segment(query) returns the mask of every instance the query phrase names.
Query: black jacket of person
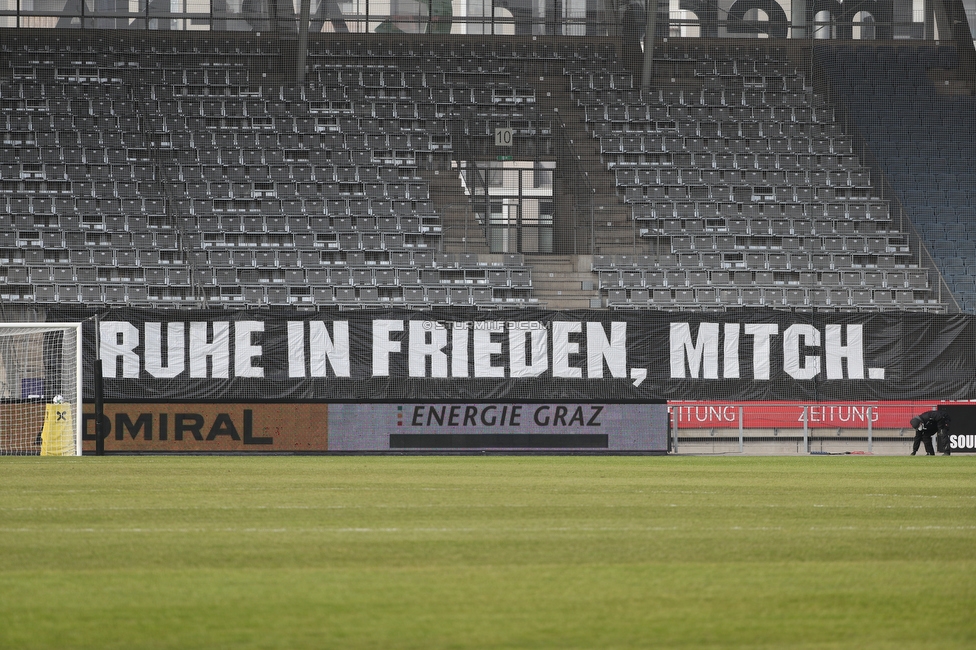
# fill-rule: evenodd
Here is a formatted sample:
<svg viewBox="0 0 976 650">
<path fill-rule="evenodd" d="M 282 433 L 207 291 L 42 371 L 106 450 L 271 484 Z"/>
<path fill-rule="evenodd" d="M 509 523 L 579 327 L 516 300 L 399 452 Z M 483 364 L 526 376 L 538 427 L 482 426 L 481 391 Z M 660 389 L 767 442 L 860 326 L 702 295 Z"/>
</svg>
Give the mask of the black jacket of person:
<svg viewBox="0 0 976 650">
<path fill-rule="evenodd" d="M 934 455 L 935 452 L 932 445 L 932 436 L 938 434 L 937 443 L 939 450 L 948 455 L 948 428 L 950 420 L 949 416 L 942 411 L 930 410 L 913 417 L 911 423 L 916 432 L 913 442 L 913 456 L 917 451 L 921 443 L 925 445 L 927 455 Z"/>
</svg>

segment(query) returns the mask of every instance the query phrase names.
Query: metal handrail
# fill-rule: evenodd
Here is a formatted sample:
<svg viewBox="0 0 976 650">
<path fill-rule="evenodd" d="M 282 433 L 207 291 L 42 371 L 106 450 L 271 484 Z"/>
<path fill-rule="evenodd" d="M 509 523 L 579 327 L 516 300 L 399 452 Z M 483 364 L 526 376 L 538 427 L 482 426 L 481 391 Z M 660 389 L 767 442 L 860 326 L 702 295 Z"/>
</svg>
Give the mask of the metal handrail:
<svg viewBox="0 0 976 650">
<path fill-rule="evenodd" d="M 484 197 L 484 203 L 483 222 L 479 225 L 484 228 L 487 237 L 490 215 L 490 193 L 488 188 L 487 167 L 484 179 L 478 172 L 477 157 L 470 153 L 467 145 L 469 141 L 464 135 L 464 120 L 459 118 L 451 120 L 452 152 L 458 173 L 462 175 L 463 181 L 467 187 L 474 213 L 477 214 L 478 197 Z M 465 234 L 465 246 L 467 246 L 467 234 Z"/>
<path fill-rule="evenodd" d="M 164 194 L 166 215 L 173 229 L 179 234 L 180 244 L 180 249 L 184 256 L 184 263 L 189 267 L 193 300 L 201 307 L 205 307 L 207 302 L 206 292 L 199 280 L 196 266 L 193 261 L 184 224 L 179 214 L 175 214 L 178 197 L 171 185 L 162 178 L 163 164 L 159 157 L 159 151 L 152 141 L 146 128 L 147 120 L 147 113 L 143 104 L 144 98 L 137 93 L 133 84 L 126 83 L 142 127 L 142 133 L 157 182 L 162 185 Z"/>
<path fill-rule="evenodd" d="M 558 133 L 557 144 L 562 155 L 557 155 L 558 163 L 557 170 L 561 169 L 566 161 L 570 162 L 570 178 L 574 188 L 580 188 L 582 192 L 577 189 L 573 189 L 573 193 L 577 200 L 574 204 L 574 254 L 580 254 L 580 248 L 578 244 L 577 237 L 580 227 L 580 207 L 589 212 L 589 243 L 588 248 L 589 254 L 595 254 L 595 219 L 593 202 L 595 197 L 596 191 L 592 184 L 572 141 L 568 136 L 566 124 L 560 115 L 556 114 L 555 121 Z M 581 193 L 584 201 L 579 201 Z"/>
</svg>

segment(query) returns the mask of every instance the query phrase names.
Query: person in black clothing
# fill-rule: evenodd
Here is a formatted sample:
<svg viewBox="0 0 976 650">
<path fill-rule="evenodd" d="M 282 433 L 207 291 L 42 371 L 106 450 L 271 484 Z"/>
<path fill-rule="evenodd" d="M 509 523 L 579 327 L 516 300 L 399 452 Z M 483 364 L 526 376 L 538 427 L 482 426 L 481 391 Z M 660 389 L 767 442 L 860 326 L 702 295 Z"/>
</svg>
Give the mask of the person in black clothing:
<svg viewBox="0 0 976 650">
<path fill-rule="evenodd" d="M 945 455 L 949 455 L 948 440 L 948 433 L 949 417 L 943 412 L 932 410 L 920 414 L 912 418 L 911 424 L 915 431 L 915 436 L 913 440 L 913 449 L 910 455 L 915 455 L 920 445 L 924 444 L 927 455 L 936 455 L 932 443 L 932 436 L 938 434 L 937 444 L 939 449 Z"/>
<path fill-rule="evenodd" d="M 934 427 L 930 432 L 930 423 L 921 421 L 921 417 L 917 416 L 912 418 L 911 423 L 915 433 L 911 455 L 916 455 L 921 444 L 924 444 L 926 455 L 933 455 L 935 454 L 932 442 L 932 436 L 936 430 Z"/>
<path fill-rule="evenodd" d="M 947 456 L 951 455 L 949 436 L 949 427 L 950 419 L 948 415 L 942 412 L 937 413 L 942 416 L 939 425 L 938 432 L 936 438 L 936 450 Z"/>
</svg>

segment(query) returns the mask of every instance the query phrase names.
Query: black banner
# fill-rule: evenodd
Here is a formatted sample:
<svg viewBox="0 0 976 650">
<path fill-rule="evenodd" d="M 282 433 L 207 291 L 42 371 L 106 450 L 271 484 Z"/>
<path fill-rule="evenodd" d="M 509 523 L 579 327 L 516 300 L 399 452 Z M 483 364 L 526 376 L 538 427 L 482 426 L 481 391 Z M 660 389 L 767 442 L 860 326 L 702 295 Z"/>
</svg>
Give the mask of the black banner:
<svg viewBox="0 0 976 650">
<path fill-rule="evenodd" d="M 285 310 L 153 310 L 115 309 L 100 312 L 97 338 L 94 319 L 85 322 L 85 362 L 88 379 L 97 353 L 103 361 L 106 399 L 118 401 L 149 400 L 254 401 L 529 400 L 638 401 L 666 399 L 751 400 L 852 400 L 923 399 L 958 400 L 976 398 L 976 320 L 970 315 L 944 316 L 897 312 L 870 314 L 797 313 L 769 310 L 746 310 L 721 313 L 515 310 L 491 312 L 450 309 L 421 312 L 401 309 L 313 312 Z M 95 312 L 49 311 L 48 321 L 75 321 L 95 316 Z"/>
<path fill-rule="evenodd" d="M 976 416 L 976 405 L 956 405 L 939 405 L 938 410 L 949 416 L 948 435 L 947 441 L 950 453 L 964 452 L 969 453 L 976 453 Z"/>
</svg>

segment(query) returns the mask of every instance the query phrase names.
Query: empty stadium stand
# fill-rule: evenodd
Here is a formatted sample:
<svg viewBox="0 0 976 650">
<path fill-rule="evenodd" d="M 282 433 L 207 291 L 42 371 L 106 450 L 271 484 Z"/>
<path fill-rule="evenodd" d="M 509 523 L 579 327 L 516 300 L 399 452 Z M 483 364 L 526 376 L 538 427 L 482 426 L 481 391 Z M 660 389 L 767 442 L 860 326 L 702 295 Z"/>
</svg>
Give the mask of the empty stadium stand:
<svg viewBox="0 0 976 650">
<path fill-rule="evenodd" d="M 894 206 L 838 116 L 833 100 L 813 85 L 810 62 L 784 45 L 676 38 L 656 51 L 655 89 L 642 92 L 611 41 L 500 39 L 317 37 L 310 42 L 307 82 L 300 86 L 281 78 L 283 54 L 261 38 L 180 34 L 151 40 L 60 38 L 8 29 L 0 45 L 0 298 L 4 303 L 240 307 L 267 305 L 353 308 L 458 305 L 487 309 L 526 306 L 718 310 L 741 307 L 842 311 L 885 310 L 946 311 L 937 271 L 925 261 L 899 208 L 934 205 L 903 195 Z M 558 179 L 555 256 L 490 251 L 478 195 L 458 179 L 463 161 L 492 159 L 491 140 L 497 128 L 513 129 L 518 159 L 555 161 Z M 955 176 L 953 188 L 932 183 L 956 209 L 954 225 L 972 217 L 972 194 L 961 187 L 969 176 Z M 976 299 L 976 287 L 943 264 L 965 308 Z M 939 236 L 969 242 L 945 226 Z M 908 190 L 892 165 L 883 171 Z"/>
<path fill-rule="evenodd" d="M 899 46 L 817 48 L 816 53 L 831 82 L 838 104 L 845 107 L 853 126 L 860 133 L 922 239 L 946 279 L 954 297 L 964 311 L 976 309 L 976 286 L 972 267 L 976 254 L 971 225 L 976 223 L 976 162 L 972 153 L 976 142 L 976 101 L 973 96 L 973 82 L 957 79 L 953 72 L 959 67 L 959 55 L 953 46 L 903 45 Z"/>
<path fill-rule="evenodd" d="M 593 265 L 611 308 L 656 307 L 723 309 L 732 306 L 760 306 L 842 311 L 892 309 L 944 310 L 900 220 L 879 190 L 828 102 L 784 47 L 693 43 L 665 47 L 655 53 L 657 67 L 667 71 L 650 92 L 637 89 L 632 74 L 593 68 L 572 75 L 572 89 L 584 111 L 588 130 L 598 142 L 603 162 L 615 175 L 618 190 L 628 204 L 648 255 L 596 256 Z"/>
<path fill-rule="evenodd" d="M 8 70 L 0 89 L 4 135 L 0 175 L 2 299 L 7 302 L 113 304 L 168 306 L 336 305 L 340 307 L 466 305 L 490 308 L 529 303 L 532 276 L 519 255 L 450 254 L 441 249 L 442 222 L 422 173 L 450 159 L 452 137 L 444 113 L 462 109 L 467 129 L 489 128 L 475 117 L 516 119 L 530 115 L 531 93 L 499 80 L 473 89 L 469 72 L 443 61 L 426 71 L 410 56 L 398 64 L 361 65 L 366 52 L 344 52 L 347 62 L 320 47 L 313 55 L 314 76 L 306 88 L 265 83 L 257 70 L 266 69 L 268 53 L 258 50 L 216 51 L 190 58 L 179 47 L 106 51 L 93 47 L 55 48 L 36 41 L 20 45 L 3 41 Z"/>
</svg>

